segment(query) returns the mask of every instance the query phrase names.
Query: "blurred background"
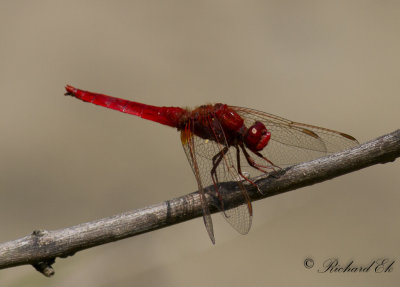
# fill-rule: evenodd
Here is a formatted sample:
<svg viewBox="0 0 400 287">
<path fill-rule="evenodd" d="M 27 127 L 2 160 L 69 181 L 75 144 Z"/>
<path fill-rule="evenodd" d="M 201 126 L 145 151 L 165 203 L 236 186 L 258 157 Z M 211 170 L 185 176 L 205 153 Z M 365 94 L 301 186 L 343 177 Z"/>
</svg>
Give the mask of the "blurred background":
<svg viewBox="0 0 400 287">
<path fill-rule="evenodd" d="M 262 110 L 293 120 L 335 129 L 350 134 L 364 142 L 399 128 L 400 86 L 400 2 L 394 1 L 68 1 L 1 1 L 0 6 L 0 242 L 6 242 L 29 234 L 35 229 L 59 229 L 153 204 L 195 191 L 197 185 L 180 143 L 179 134 L 173 129 L 124 114 L 87 104 L 63 95 L 65 85 L 70 84 L 83 89 L 161 106 L 194 106 L 207 103 L 220 102 Z M 400 164 L 399 160 L 383 165 L 378 165 L 322 183 L 254 203 L 253 227 L 247 236 L 238 235 L 218 214 L 213 216 L 217 245 L 211 244 L 201 218 L 171 227 L 87 250 L 66 259 L 56 259 L 54 278 L 47 279 L 29 266 L 0 270 L 0 286 L 268 286 L 337 286 L 374 285 L 393 286 L 400 280 L 399 227 L 399 208 Z M 343 266 L 353 260 L 355 266 L 366 265 L 379 257 L 396 260 L 392 272 L 384 274 L 322 274 L 317 271 L 328 258 L 337 258 Z M 315 261 L 315 268 L 305 269 L 303 261 L 309 257 Z"/>
</svg>

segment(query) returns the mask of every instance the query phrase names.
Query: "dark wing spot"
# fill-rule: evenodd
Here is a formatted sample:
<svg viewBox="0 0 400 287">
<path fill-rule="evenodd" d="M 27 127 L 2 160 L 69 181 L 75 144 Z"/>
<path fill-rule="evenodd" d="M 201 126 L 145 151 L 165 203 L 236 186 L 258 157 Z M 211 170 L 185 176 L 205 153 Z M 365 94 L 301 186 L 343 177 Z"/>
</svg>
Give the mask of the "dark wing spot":
<svg viewBox="0 0 400 287">
<path fill-rule="evenodd" d="M 319 138 L 320 138 L 316 133 L 310 130 L 306 129 L 302 129 L 302 132 L 308 135 L 318 139 Z"/>
<path fill-rule="evenodd" d="M 344 133 L 340 133 L 340 135 L 350 140 L 357 142 L 357 140 L 353 137 L 350 135 Z"/>
</svg>

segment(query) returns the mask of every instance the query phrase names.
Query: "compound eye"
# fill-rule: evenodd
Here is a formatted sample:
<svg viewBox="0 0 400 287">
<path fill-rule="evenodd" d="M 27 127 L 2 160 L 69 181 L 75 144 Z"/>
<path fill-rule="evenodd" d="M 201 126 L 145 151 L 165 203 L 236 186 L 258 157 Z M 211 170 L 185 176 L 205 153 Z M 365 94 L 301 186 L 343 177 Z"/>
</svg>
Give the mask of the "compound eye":
<svg viewBox="0 0 400 287">
<path fill-rule="evenodd" d="M 262 122 L 257 121 L 248 129 L 245 135 L 244 141 L 246 146 L 251 150 L 255 152 L 257 152 L 263 149 L 268 143 L 270 139 L 271 135 L 271 133 L 270 133 Z"/>
</svg>

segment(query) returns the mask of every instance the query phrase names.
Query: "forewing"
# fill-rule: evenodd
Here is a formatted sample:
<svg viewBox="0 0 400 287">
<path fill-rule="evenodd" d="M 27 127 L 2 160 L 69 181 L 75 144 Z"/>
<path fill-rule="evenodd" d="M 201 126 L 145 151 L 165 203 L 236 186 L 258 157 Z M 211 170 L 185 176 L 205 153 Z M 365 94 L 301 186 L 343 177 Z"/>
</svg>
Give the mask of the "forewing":
<svg viewBox="0 0 400 287">
<path fill-rule="evenodd" d="M 231 225 L 235 229 L 242 234 L 247 234 L 250 229 L 252 221 L 252 206 L 245 187 L 243 183 L 243 179 L 238 173 L 236 165 L 236 160 L 234 163 L 232 153 L 235 152 L 234 146 L 226 149 L 227 146 L 225 137 L 216 136 L 213 140 L 206 140 L 194 135 L 193 134 L 192 139 L 194 153 L 193 154 L 197 166 L 198 174 L 198 180 L 204 186 L 214 186 L 215 188 L 218 206 L 224 217 Z M 223 182 L 230 182 L 236 186 L 232 187 L 241 189 L 241 195 L 235 207 L 228 207 L 230 202 L 226 200 L 229 195 L 229 191 L 222 191 L 218 185 Z M 223 134 L 223 130 L 218 122 L 213 122 L 212 127 L 214 134 Z M 219 156 L 222 156 L 220 163 L 215 164 Z M 216 117 L 209 117 L 209 121 L 215 121 Z M 215 168 L 214 181 L 211 173 Z"/>
<path fill-rule="evenodd" d="M 295 122 L 270 114 L 252 109 L 237 107 L 231 107 L 244 119 L 246 127 L 250 127 L 256 121 L 263 122 L 266 127 L 271 133 L 271 139 L 268 144 L 260 153 L 267 158 L 275 165 L 283 167 L 310 160 L 332 153 L 347 149 L 358 144 L 357 140 L 351 136 L 337 131 L 311 125 Z M 260 161 L 258 158 L 256 161 Z"/>
<path fill-rule="evenodd" d="M 198 189 L 200 197 L 203 215 L 204 223 L 209 236 L 213 244 L 215 244 L 215 240 L 212 220 L 208 206 L 206 197 L 204 191 L 203 185 L 202 178 L 200 171 L 199 163 L 197 159 L 195 147 L 195 139 L 190 128 L 191 123 L 189 122 L 187 127 L 181 131 L 181 140 L 183 147 L 196 178 L 198 185 Z"/>
</svg>

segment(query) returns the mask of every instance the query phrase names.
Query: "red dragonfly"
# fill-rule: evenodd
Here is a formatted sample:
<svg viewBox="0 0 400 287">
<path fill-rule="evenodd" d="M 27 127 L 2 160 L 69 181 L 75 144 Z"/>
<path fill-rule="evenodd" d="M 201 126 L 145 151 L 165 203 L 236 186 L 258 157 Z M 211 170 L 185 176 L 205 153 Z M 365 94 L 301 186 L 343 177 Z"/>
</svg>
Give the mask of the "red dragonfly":
<svg viewBox="0 0 400 287">
<path fill-rule="evenodd" d="M 181 133 L 181 140 L 183 147 L 196 178 L 201 201 L 204 222 L 211 241 L 215 244 L 213 225 L 204 188 L 214 185 L 220 208 L 224 217 L 240 234 L 247 234 L 251 226 L 253 212 L 251 202 L 246 190 L 246 185 L 250 184 L 257 187 L 253 180 L 255 176 L 266 174 L 283 167 L 306 161 L 349 148 L 358 144 L 357 140 L 348 134 L 311 125 L 295 122 L 267 113 L 247 108 L 231 106 L 225 104 L 203 105 L 192 110 L 178 107 L 158 107 L 82 90 L 66 85 L 66 94 L 77 98 L 81 100 L 153 121 L 175 128 Z M 219 186 L 220 182 L 235 182 L 241 190 L 242 200 L 240 205 L 233 208 L 224 208 L 224 193 L 220 191 Z"/>
</svg>

